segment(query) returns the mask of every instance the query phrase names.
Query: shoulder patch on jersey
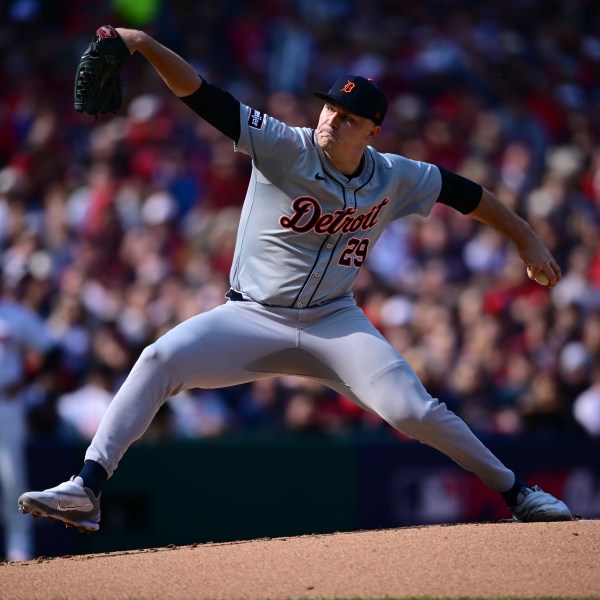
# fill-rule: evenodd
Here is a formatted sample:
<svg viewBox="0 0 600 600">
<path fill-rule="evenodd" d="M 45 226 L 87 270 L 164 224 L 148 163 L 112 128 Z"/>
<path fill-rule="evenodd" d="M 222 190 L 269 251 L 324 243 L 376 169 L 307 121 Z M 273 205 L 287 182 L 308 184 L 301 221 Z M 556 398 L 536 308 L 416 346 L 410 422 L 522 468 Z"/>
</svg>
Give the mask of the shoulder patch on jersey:
<svg viewBox="0 0 600 600">
<path fill-rule="evenodd" d="M 263 113 L 255 109 L 250 109 L 250 112 L 248 120 L 248 125 L 253 128 L 260 129 L 262 128 L 264 117 Z"/>
</svg>

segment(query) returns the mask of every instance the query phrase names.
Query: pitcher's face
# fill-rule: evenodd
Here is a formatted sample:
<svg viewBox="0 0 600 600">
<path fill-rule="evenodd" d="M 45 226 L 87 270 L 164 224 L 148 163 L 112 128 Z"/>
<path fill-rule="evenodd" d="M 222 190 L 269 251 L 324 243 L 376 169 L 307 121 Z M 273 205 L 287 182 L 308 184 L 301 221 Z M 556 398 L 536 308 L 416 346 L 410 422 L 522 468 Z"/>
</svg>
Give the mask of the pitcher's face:
<svg viewBox="0 0 600 600">
<path fill-rule="evenodd" d="M 380 127 L 375 125 L 371 120 L 352 113 L 337 103 L 326 102 L 320 114 L 316 132 L 318 144 L 325 152 L 334 156 L 339 156 L 344 153 L 352 155 L 362 151 L 380 131 Z"/>
</svg>

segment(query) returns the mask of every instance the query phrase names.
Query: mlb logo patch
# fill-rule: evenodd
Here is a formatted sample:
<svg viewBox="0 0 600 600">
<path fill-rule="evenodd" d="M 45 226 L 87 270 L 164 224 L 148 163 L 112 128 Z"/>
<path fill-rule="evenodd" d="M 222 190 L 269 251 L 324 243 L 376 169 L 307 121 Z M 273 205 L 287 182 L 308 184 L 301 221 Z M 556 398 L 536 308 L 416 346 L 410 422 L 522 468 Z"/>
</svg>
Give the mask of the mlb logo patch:
<svg viewBox="0 0 600 600">
<path fill-rule="evenodd" d="M 255 109 L 251 109 L 248 121 L 249 126 L 253 128 L 260 129 L 262 128 L 264 116 L 261 112 Z"/>
</svg>

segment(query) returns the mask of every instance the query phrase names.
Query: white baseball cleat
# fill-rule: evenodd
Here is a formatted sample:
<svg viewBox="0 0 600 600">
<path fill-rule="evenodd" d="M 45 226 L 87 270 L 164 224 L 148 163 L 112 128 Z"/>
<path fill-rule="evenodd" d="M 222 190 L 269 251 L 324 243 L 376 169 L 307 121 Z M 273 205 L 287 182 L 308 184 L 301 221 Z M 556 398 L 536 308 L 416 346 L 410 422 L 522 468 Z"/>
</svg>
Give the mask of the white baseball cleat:
<svg viewBox="0 0 600 600">
<path fill-rule="evenodd" d="M 73 476 L 70 480 L 55 487 L 39 492 L 27 492 L 21 495 L 18 500 L 19 510 L 25 514 L 29 513 L 36 517 L 41 516 L 53 520 L 64 522 L 66 526 L 75 528 L 82 532 L 94 532 L 99 529 L 100 515 L 100 497 L 96 497 L 90 489 L 83 487 L 83 480 L 78 476 Z"/>
<path fill-rule="evenodd" d="M 572 513 L 565 503 L 550 494 L 543 491 L 537 484 L 536 486 L 523 488 L 519 494 L 525 496 L 516 507 L 512 507 L 513 520 L 523 522 L 532 522 L 563 521 L 572 519 Z"/>
</svg>

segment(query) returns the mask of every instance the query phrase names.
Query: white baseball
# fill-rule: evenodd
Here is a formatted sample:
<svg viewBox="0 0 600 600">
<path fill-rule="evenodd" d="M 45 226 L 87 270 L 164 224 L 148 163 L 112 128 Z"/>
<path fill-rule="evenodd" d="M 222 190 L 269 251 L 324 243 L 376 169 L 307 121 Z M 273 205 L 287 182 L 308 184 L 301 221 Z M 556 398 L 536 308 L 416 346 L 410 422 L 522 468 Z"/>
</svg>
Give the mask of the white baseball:
<svg viewBox="0 0 600 600">
<path fill-rule="evenodd" d="M 529 278 L 535 281 L 539 284 L 545 286 L 549 285 L 550 281 L 548 277 L 542 272 L 540 272 L 536 275 L 534 276 L 533 272 L 531 268 L 532 267 L 527 267 L 527 274 Z"/>
</svg>

